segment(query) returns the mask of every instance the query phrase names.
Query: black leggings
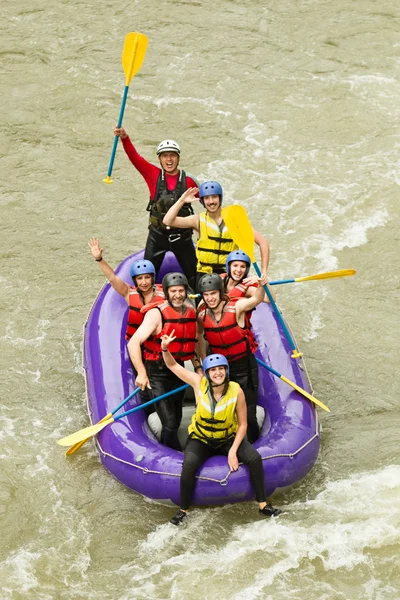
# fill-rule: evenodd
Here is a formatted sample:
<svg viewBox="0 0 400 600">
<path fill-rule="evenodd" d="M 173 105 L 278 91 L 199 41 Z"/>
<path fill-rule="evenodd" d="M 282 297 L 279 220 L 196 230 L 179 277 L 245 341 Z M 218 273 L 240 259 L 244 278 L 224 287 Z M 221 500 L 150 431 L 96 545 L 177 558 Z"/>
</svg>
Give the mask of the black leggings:
<svg viewBox="0 0 400 600">
<path fill-rule="evenodd" d="M 260 430 L 258 425 L 256 412 L 258 397 L 258 387 L 259 383 L 258 372 L 258 367 L 254 355 L 250 352 L 249 355 L 236 361 L 229 362 L 229 376 L 230 380 L 239 384 L 244 392 L 247 408 L 247 436 L 250 443 L 254 443 L 258 438 L 260 434 Z"/>
<path fill-rule="evenodd" d="M 173 234 L 164 233 L 151 225 L 147 238 L 144 256 L 144 260 L 149 260 L 154 264 L 157 275 L 161 267 L 165 255 L 167 251 L 171 251 L 175 256 L 183 272 L 187 278 L 190 286 L 194 291 L 196 282 L 196 268 L 197 260 L 191 234 L 189 230 L 184 231 L 181 237 L 175 241 L 170 241 L 177 237 Z"/>
<path fill-rule="evenodd" d="M 217 449 L 210 447 L 205 443 L 197 439 L 189 437 L 186 445 L 182 470 L 180 486 L 180 507 L 185 510 L 190 507 L 194 491 L 196 481 L 195 477 L 198 469 L 206 460 L 212 456 L 219 454 L 227 456 L 231 447 L 233 442 L 227 443 Z M 250 480 L 258 502 L 264 502 L 266 499 L 264 480 L 264 475 L 261 456 L 251 445 L 245 438 L 241 443 L 237 451 L 237 457 L 239 461 L 247 465 L 250 471 Z"/>
<path fill-rule="evenodd" d="M 180 425 L 182 417 L 182 408 L 185 391 L 184 390 L 154 404 L 155 409 L 160 419 L 162 425 L 161 438 L 161 443 L 176 450 L 182 450 L 178 438 L 178 429 Z M 147 390 L 151 400 L 167 392 L 182 386 L 182 381 L 167 368 L 164 363 L 160 363 L 156 361 L 147 361 L 145 364 L 151 388 Z"/>
</svg>

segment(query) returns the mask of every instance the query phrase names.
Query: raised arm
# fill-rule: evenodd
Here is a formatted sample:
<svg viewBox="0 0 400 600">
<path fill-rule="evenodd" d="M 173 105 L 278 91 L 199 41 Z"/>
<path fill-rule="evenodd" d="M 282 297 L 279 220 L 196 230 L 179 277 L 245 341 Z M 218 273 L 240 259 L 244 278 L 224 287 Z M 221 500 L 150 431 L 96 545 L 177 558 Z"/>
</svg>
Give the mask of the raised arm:
<svg viewBox="0 0 400 600">
<path fill-rule="evenodd" d="M 130 340 L 128 344 L 128 351 L 132 362 L 137 373 L 135 384 L 143 390 L 147 387 L 151 388 L 147 375 L 146 369 L 143 363 L 141 350 L 141 346 L 153 333 L 156 334 L 161 326 L 161 315 L 157 308 L 148 311 L 145 316 L 143 321 Z"/>
<path fill-rule="evenodd" d="M 167 348 L 176 338 L 174 329 L 170 335 L 163 335 L 161 339 L 161 347 L 165 364 L 174 374 L 184 382 L 192 386 L 196 395 L 199 389 L 202 376 L 195 373 L 178 364 Z"/>
<path fill-rule="evenodd" d="M 97 262 L 100 268 L 104 275 L 108 280 L 117 293 L 118 293 L 125 298 L 129 305 L 129 286 L 121 279 L 116 275 L 114 271 L 102 256 L 103 248 L 100 248 L 98 238 L 90 238 L 88 244 L 91 250 L 92 256 Z"/>
<path fill-rule="evenodd" d="M 198 215 L 192 215 L 185 217 L 181 217 L 177 216 L 179 212 L 185 203 L 191 204 L 199 199 L 195 195 L 199 192 L 198 188 L 188 188 L 176 202 L 171 207 L 165 215 L 163 219 L 163 224 L 170 227 L 195 229 L 195 230 L 199 231 L 199 219 Z"/>
<path fill-rule="evenodd" d="M 253 228 L 254 238 L 255 243 L 259 246 L 260 250 L 261 258 L 261 272 L 266 274 L 268 269 L 270 252 L 270 247 L 269 243 L 264 236 L 261 235 L 258 231 Z"/>
</svg>

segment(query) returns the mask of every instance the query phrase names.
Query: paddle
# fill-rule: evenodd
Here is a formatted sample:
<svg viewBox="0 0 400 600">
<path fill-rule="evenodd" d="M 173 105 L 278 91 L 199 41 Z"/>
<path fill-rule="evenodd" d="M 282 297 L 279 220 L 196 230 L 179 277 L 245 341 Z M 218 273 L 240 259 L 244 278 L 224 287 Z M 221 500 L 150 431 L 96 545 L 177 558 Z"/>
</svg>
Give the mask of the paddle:
<svg viewBox="0 0 400 600">
<path fill-rule="evenodd" d="M 117 127 L 121 128 L 130 83 L 133 77 L 138 71 L 142 65 L 148 44 L 148 38 L 143 34 L 135 32 L 131 32 L 126 35 L 124 45 L 122 57 L 122 64 L 126 79 L 125 85 Z M 107 178 L 102 181 L 109 184 L 113 183 L 111 177 L 119 136 L 115 136 L 108 171 Z"/>
<path fill-rule="evenodd" d="M 97 424 L 84 428 L 59 440 L 57 443 L 62 446 L 71 446 L 89 438 L 97 434 L 108 425 L 128 415 L 138 411 L 176 393 L 180 392 L 189 387 L 186 383 L 185 385 L 165 393 L 156 398 L 135 407 L 114 418 L 110 417 L 106 421 L 97 423 Z"/>
<path fill-rule="evenodd" d="M 346 270 L 341 270 L 330 272 L 322 273 L 314 275 L 284 280 L 279 280 L 268 282 L 269 286 L 285 284 L 289 283 L 316 280 L 342 277 L 355 275 L 357 270 L 351 269 Z M 201 294 L 189 294 L 188 297 L 191 298 L 196 298 L 201 297 Z"/>
<path fill-rule="evenodd" d="M 269 282 L 269 285 L 277 285 L 296 282 L 301 282 L 306 281 L 327 279 L 332 278 L 336 278 L 348 276 L 352 276 L 356 274 L 356 270 L 352 269 L 345 269 L 331 272 L 321 273 L 309 276 L 302 277 L 291 279 L 284 280 L 280 280 Z"/>
<path fill-rule="evenodd" d="M 110 413 L 109 413 L 98 422 L 102 423 L 110 418 L 123 406 L 140 391 L 140 388 L 137 388 L 126 398 Z M 87 438 L 75 444 L 74 444 L 66 451 L 65 455 L 67 456 L 71 455 L 81 448 L 90 438 Z"/>
<path fill-rule="evenodd" d="M 320 407 L 327 412 L 331 412 L 329 408 L 324 404 L 306 391 L 290 380 L 262 361 L 256 357 L 256 360 L 258 364 L 265 368 L 283 381 L 285 382 L 293 388 L 315 404 Z"/>
<path fill-rule="evenodd" d="M 256 272 L 260 278 L 261 272 L 255 260 L 254 251 L 254 234 L 245 209 L 239 205 L 232 205 L 222 209 L 222 216 L 232 238 L 239 248 L 248 254 L 251 260 Z M 297 350 L 292 338 L 277 306 L 267 285 L 264 285 L 264 289 L 283 330 L 292 350 L 292 358 L 298 358 L 303 355 Z"/>
</svg>

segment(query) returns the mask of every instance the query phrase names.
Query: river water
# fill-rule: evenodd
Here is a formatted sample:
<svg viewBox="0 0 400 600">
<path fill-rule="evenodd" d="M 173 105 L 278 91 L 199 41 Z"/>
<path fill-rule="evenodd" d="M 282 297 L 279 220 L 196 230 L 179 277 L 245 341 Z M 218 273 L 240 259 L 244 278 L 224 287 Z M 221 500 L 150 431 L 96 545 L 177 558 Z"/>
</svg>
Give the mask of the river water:
<svg viewBox="0 0 400 600">
<path fill-rule="evenodd" d="M 1 130 L 2 152 L 0 254 L 1 489 L 0 599 L 209 599 L 400 599 L 400 481 L 398 360 L 400 125 L 400 18 L 398 2 L 361 0 L 206 1 L 184 0 L 159 4 L 146 0 L 127 3 L 27 0 L 1 5 Z M 172 137 L 182 145 L 182 166 L 202 180 L 212 178 L 222 182 L 226 202 L 242 202 L 254 224 L 271 243 L 270 278 L 296 277 L 335 269 L 356 268 L 356 277 L 281 286 L 277 299 L 303 350 L 317 397 L 330 406 L 332 414 L 320 414 L 323 430 L 320 459 L 306 479 L 274 501 L 285 510 L 278 520 L 260 521 L 253 503 L 192 511 L 188 525 L 177 530 L 166 523 L 173 512 L 127 490 L 104 470 L 91 443 L 67 460 L 56 440 L 88 424 L 81 361 L 82 326 L 104 278 L 88 253 L 87 240 L 98 235 L 112 266 L 145 244 L 147 189 L 119 147 L 111 187 L 104 184 L 124 83 L 121 56 L 124 38 L 128 31 L 142 31 L 150 40 L 144 64 L 131 83 L 124 124 L 141 153 L 152 160 L 159 140 Z"/>
</svg>

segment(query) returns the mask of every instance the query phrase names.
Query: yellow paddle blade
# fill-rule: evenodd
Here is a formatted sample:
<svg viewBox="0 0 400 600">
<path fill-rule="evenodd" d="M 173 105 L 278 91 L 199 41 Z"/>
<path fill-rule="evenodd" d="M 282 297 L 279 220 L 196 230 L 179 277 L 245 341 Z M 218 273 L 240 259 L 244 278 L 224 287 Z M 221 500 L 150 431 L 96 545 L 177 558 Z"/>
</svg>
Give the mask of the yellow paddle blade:
<svg viewBox="0 0 400 600">
<path fill-rule="evenodd" d="M 348 276 L 352 276 L 356 274 L 356 270 L 352 269 L 345 270 L 339 270 L 331 272 L 322 273 L 304 277 L 296 278 L 294 280 L 295 282 L 299 282 L 315 280 L 343 277 Z"/>
<path fill-rule="evenodd" d="M 133 77 L 141 67 L 144 59 L 148 43 L 148 38 L 143 34 L 135 32 L 131 32 L 126 35 L 124 45 L 122 57 L 122 64 L 126 79 L 126 85 L 127 87 Z"/>
<path fill-rule="evenodd" d="M 246 212 L 243 206 L 237 205 L 231 205 L 222 209 L 221 214 L 232 238 L 239 248 L 249 255 L 250 258 L 253 263 L 255 262 L 254 251 L 254 233 Z"/>
<path fill-rule="evenodd" d="M 281 375 L 280 379 L 281 379 L 293 388 L 315 404 L 327 412 L 331 412 L 329 408 L 324 404 L 306 391 L 298 386 L 293 382 L 286 378 L 285 376 Z"/>
<path fill-rule="evenodd" d="M 91 439 L 90 437 L 87 438 L 71 446 L 65 453 L 66 456 L 69 456 L 73 454 L 82 447 L 85 443 Z M 112 417 L 112 413 L 109 413 L 99 421 L 99 423 L 103 423 L 104 422 Z"/>
<path fill-rule="evenodd" d="M 97 434 L 109 424 L 113 423 L 115 419 L 111 418 L 106 421 L 97 423 L 97 424 L 84 428 L 59 440 L 57 443 L 62 446 L 71 446 L 89 438 Z"/>
</svg>

